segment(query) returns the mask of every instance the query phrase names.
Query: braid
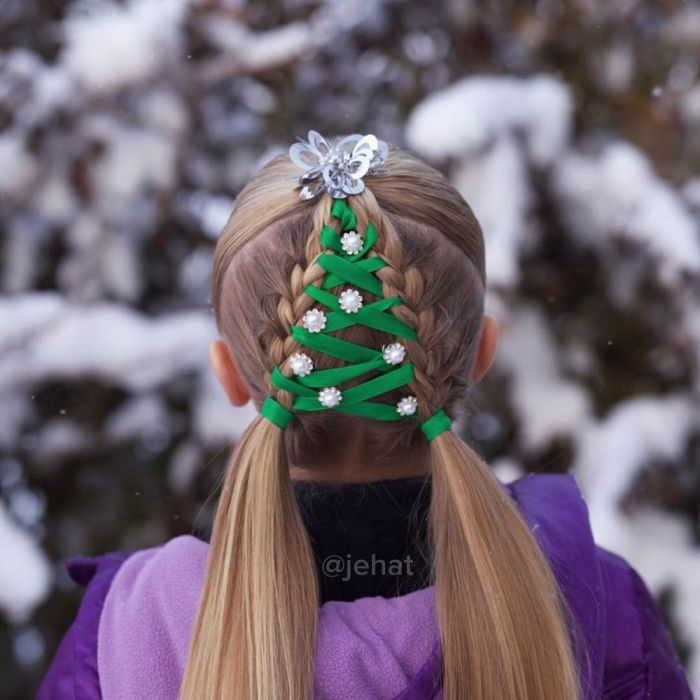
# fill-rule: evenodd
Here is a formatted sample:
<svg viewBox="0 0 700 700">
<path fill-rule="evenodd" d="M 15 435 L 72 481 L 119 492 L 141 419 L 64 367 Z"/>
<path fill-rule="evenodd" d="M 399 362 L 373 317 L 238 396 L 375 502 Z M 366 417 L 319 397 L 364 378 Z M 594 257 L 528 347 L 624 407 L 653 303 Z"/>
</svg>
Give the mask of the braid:
<svg viewBox="0 0 700 700">
<path fill-rule="evenodd" d="M 318 233 L 324 225 L 334 225 L 330 213 L 330 196 L 324 195 L 319 200 L 314 208 L 312 220 L 312 233 L 307 237 L 304 249 L 304 259 L 295 261 L 288 283 L 283 289 L 277 305 L 277 318 L 274 324 L 278 331 L 270 335 L 266 361 L 265 381 L 274 398 L 286 408 L 290 409 L 294 396 L 286 391 L 273 388 L 271 380 L 271 369 L 277 365 L 284 375 L 289 377 L 288 358 L 294 353 L 304 349 L 289 333 L 289 328 L 303 317 L 304 313 L 314 305 L 315 301 L 304 292 L 309 285 L 319 286 L 327 272 L 316 261 L 322 250 Z"/>
<path fill-rule="evenodd" d="M 424 277 L 418 266 L 406 264 L 403 245 L 393 222 L 383 211 L 373 194 L 367 188 L 362 196 L 355 199 L 362 200 L 361 206 L 355 205 L 358 210 L 358 219 L 362 215 L 374 222 L 380 233 L 376 248 L 377 253 L 388 265 L 375 273 L 382 282 L 384 296 L 399 296 L 404 303 L 391 309 L 392 314 L 416 331 L 416 340 L 405 339 L 407 354 L 414 367 L 415 379 L 409 386 L 419 399 L 419 412 L 422 419 L 427 419 L 438 409 L 447 405 L 454 392 L 455 367 L 441 367 L 432 348 L 440 346 L 440 338 L 436 337 L 436 321 L 434 307 L 424 305 L 424 294 L 426 286 Z"/>
<path fill-rule="evenodd" d="M 363 233 L 375 230 L 374 238 L 366 253 L 367 260 L 381 261 L 381 267 L 370 266 L 380 286 L 372 292 L 363 289 L 366 304 L 371 304 L 373 299 L 401 300 L 401 303 L 386 308 L 386 313 L 408 331 L 375 329 L 359 333 L 352 326 L 346 334 L 341 329 L 338 337 L 350 342 L 364 342 L 381 354 L 382 343 L 395 342 L 398 332 L 412 370 L 402 390 L 389 388 L 380 403 L 398 404 L 399 399 L 412 397 L 421 422 L 425 422 L 445 407 L 449 408 L 465 391 L 463 352 L 445 352 L 449 334 L 454 334 L 453 325 L 445 321 L 443 306 L 433 296 L 434 284 L 429 284 L 422 269 L 423 258 L 407 255 L 393 219 L 380 206 L 371 191 L 367 190 L 355 198 L 350 208 L 346 203 L 336 211 L 333 197 L 324 194 L 310 210 L 284 226 L 293 244 L 287 248 L 288 272 L 274 279 L 277 297 L 266 297 L 275 301 L 263 305 L 264 330 L 256 334 L 260 340 L 255 349 L 265 370 L 262 374 L 266 394 L 288 411 L 297 406 L 295 387 L 281 378 L 297 381 L 289 362 L 296 353 L 309 354 L 316 370 L 339 366 L 337 360 L 320 348 L 314 349 L 297 333 L 290 332 L 290 327 L 300 328 L 305 314 L 319 304 L 318 295 L 309 293 L 311 287 L 323 292 L 331 258 L 341 251 L 329 249 L 328 229 L 340 236 L 349 224 L 338 217 L 344 212 L 351 217 L 353 227 Z M 355 385 L 361 380 L 351 378 L 345 388 Z M 273 382 L 275 367 L 282 376 Z M 380 371 L 385 373 L 389 369 L 381 363 Z M 347 282 L 347 288 L 352 289 L 355 283 Z M 384 420 L 391 419 L 384 409 Z M 279 250 L 272 253 L 279 258 Z"/>
</svg>

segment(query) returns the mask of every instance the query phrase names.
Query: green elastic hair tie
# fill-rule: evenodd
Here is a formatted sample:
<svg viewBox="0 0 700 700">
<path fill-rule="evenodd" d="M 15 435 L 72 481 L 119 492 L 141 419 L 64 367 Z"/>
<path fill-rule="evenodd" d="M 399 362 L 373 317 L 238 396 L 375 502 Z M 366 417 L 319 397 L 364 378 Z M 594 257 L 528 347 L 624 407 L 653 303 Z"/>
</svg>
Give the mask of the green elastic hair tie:
<svg viewBox="0 0 700 700">
<path fill-rule="evenodd" d="M 378 238 L 376 227 L 370 222 L 360 238 L 356 231 L 357 219 L 345 199 L 334 199 L 331 214 L 339 223 L 340 233 L 325 225 L 319 236 L 325 251 L 315 260 L 326 272 L 318 287 L 310 284 L 305 290 L 306 295 L 325 308 L 314 307 L 314 313 L 323 315 L 323 329 L 310 329 L 303 324 L 290 326 L 290 334 L 301 346 L 347 362 L 344 366 L 313 372 L 310 364 L 308 370 L 288 378 L 275 366 L 271 380 L 273 386 L 294 396 L 290 411 L 270 396 L 261 407 L 261 414 L 283 430 L 288 426 L 294 411 L 332 410 L 381 421 L 414 420 L 418 417 L 417 397 L 405 395 L 396 405 L 374 400 L 383 394 L 411 384 L 415 378 L 413 364 L 405 361 L 405 347 L 396 341 L 390 345 L 399 357 L 388 357 L 389 350 L 371 348 L 330 335 L 335 331 L 357 325 L 383 332 L 398 339 L 416 341 L 416 331 L 389 311 L 404 302 L 398 297 L 383 297 L 383 282 L 374 274 L 388 264 L 382 258 L 370 253 Z M 420 425 L 428 440 L 432 440 L 452 425 L 444 411 L 440 410 Z M 359 307 L 349 311 L 343 308 L 341 290 L 332 291 L 341 286 L 349 293 L 360 299 Z M 339 385 L 373 372 L 372 378 L 341 391 Z M 368 303 L 363 298 L 363 292 L 378 298 Z M 309 363 L 309 357 L 300 359 Z"/>
<path fill-rule="evenodd" d="M 268 420 L 283 430 L 285 430 L 294 415 L 272 397 L 267 397 L 263 403 L 260 410 L 261 414 Z"/>
<path fill-rule="evenodd" d="M 444 432 L 451 430 L 451 420 L 443 410 L 438 410 L 432 417 L 426 420 L 421 423 L 421 430 L 430 442 Z"/>
</svg>

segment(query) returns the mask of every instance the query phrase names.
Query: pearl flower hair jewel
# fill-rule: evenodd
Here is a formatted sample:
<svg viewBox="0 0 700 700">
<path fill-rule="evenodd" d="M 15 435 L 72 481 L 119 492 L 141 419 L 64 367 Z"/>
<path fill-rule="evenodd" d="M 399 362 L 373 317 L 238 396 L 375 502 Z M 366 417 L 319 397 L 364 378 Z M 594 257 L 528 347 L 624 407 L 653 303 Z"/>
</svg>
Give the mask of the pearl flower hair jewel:
<svg viewBox="0 0 700 700">
<path fill-rule="evenodd" d="M 360 252 L 364 244 L 364 239 L 360 234 L 353 230 L 353 231 L 344 232 L 340 239 L 342 250 L 348 255 L 355 255 Z"/>
<path fill-rule="evenodd" d="M 294 375 L 302 377 L 309 375 L 312 371 L 314 366 L 313 361 L 309 356 L 304 353 L 296 353 L 291 356 L 289 361 L 290 367 Z"/>
<path fill-rule="evenodd" d="M 338 405 L 342 399 L 342 395 L 339 389 L 335 387 L 328 387 L 323 389 L 318 393 L 318 398 L 321 404 L 326 408 L 332 408 Z"/>
<path fill-rule="evenodd" d="M 415 414 L 417 407 L 417 398 L 414 396 L 409 396 L 401 399 L 397 404 L 397 411 L 400 415 L 405 416 L 409 416 Z"/>
<path fill-rule="evenodd" d="M 312 308 L 305 313 L 302 320 L 303 327 L 311 333 L 320 333 L 325 328 L 327 321 L 325 313 L 319 309 Z"/>
<path fill-rule="evenodd" d="M 400 343 L 392 343 L 383 347 L 383 358 L 386 363 L 392 365 L 400 364 L 405 359 L 406 353 L 405 347 Z"/>
<path fill-rule="evenodd" d="M 359 291 L 355 289 L 349 289 L 342 292 L 339 297 L 339 304 L 342 310 L 348 313 L 357 313 L 363 305 L 363 298 Z"/>
</svg>

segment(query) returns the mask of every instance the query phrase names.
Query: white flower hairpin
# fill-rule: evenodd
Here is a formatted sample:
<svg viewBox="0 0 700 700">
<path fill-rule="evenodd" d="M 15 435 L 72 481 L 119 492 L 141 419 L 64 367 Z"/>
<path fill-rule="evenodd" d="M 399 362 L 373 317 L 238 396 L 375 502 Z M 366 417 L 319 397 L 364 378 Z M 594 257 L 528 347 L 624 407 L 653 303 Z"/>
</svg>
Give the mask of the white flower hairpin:
<svg viewBox="0 0 700 700">
<path fill-rule="evenodd" d="M 303 141 L 293 144 L 289 150 L 289 158 L 305 172 L 299 178 L 302 199 L 313 199 L 325 189 L 335 198 L 344 198 L 361 193 L 365 187 L 363 178 L 367 175 L 375 176 L 386 175 L 387 171 L 381 168 L 388 156 L 388 145 L 371 134 L 365 135 L 355 134 L 344 137 L 335 143 L 331 143 L 317 132 L 312 130 L 308 134 L 308 141 Z"/>
</svg>

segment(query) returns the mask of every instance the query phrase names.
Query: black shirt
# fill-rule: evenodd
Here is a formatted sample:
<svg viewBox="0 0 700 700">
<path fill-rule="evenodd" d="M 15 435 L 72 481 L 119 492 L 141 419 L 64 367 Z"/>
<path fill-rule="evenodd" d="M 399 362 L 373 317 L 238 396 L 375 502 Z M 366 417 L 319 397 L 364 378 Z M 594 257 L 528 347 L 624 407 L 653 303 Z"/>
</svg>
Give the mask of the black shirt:
<svg viewBox="0 0 700 700">
<path fill-rule="evenodd" d="M 430 477 L 412 477 L 363 483 L 341 485 L 302 481 L 294 481 L 294 490 L 303 520 L 310 537 L 318 569 L 321 603 L 331 600 L 350 601 L 367 596 L 391 597 L 408 593 L 430 585 L 430 555 L 427 537 L 430 499 Z"/>
</svg>

